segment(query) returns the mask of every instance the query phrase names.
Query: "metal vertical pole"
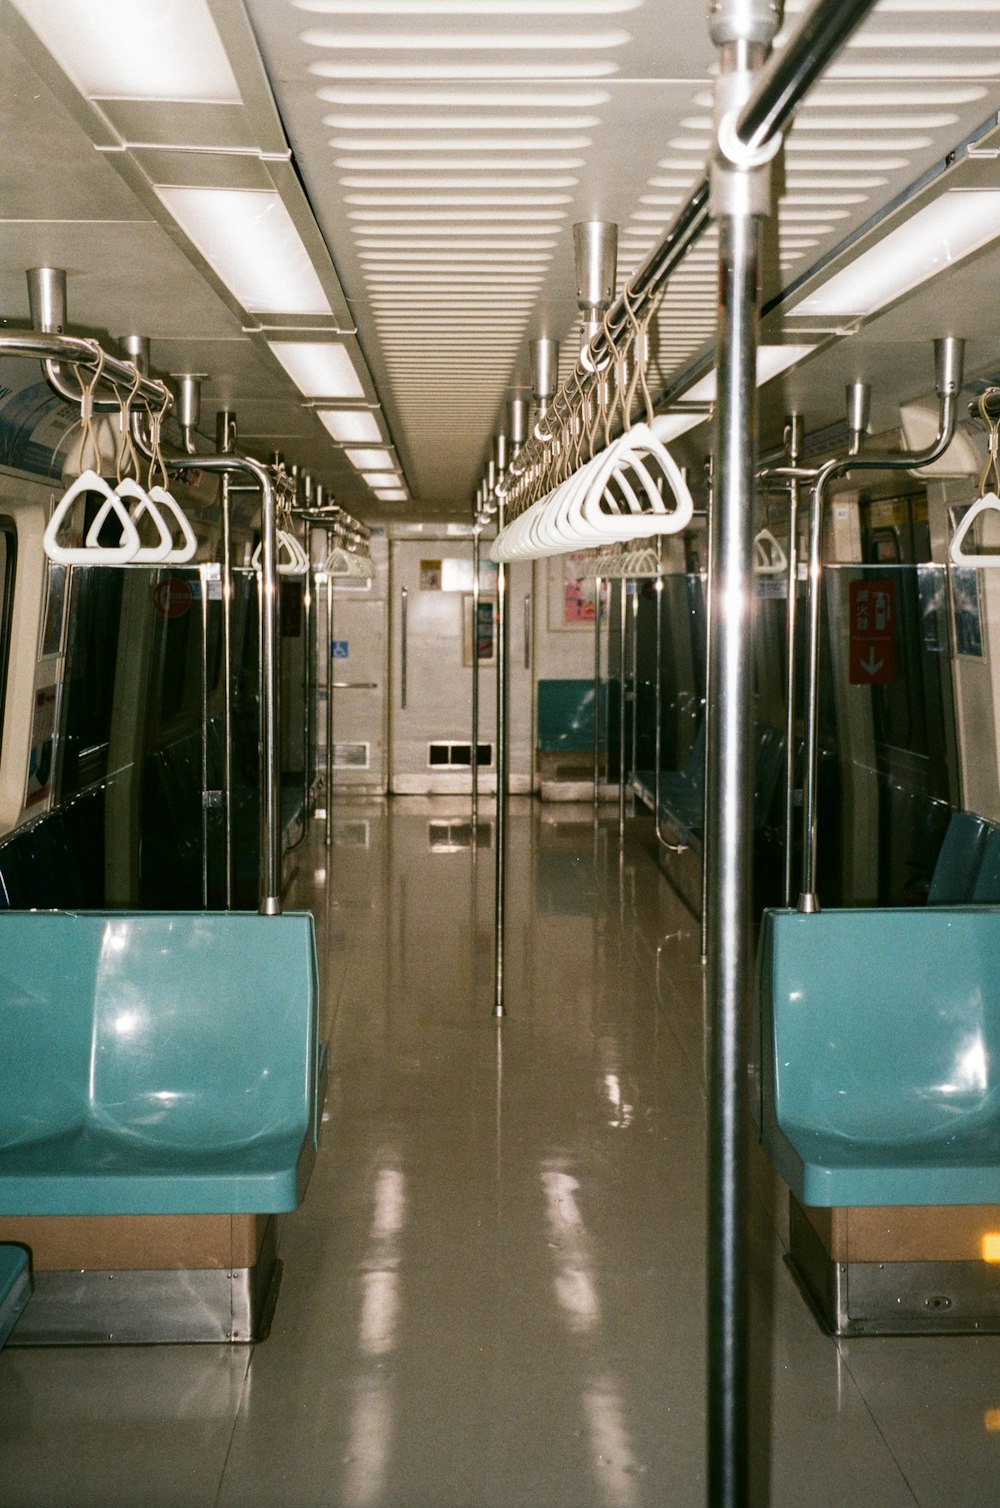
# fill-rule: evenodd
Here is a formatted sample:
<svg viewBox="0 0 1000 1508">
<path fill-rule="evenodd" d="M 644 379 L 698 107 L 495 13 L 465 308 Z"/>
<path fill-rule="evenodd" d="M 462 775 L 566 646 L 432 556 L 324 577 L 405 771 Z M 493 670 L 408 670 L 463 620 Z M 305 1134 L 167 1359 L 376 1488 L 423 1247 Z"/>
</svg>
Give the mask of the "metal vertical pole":
<svg viewBox="0 0 1000 1508">
<path fill-rule="evenodd" d="M 507 569 L 505 562 L 499 562 L 497 574 L 497 723 L 496 794 L 495 891 L 495 988 L 493 1014 L 498 1020 L 506 1015 L 504 1000 L 504 944 L 507 826 L 508 740 L 507 716 L 508 706 L 508 672 Z M 498 529 L 503 529 L 505 508 L 501 497 L 498 512 Z"/>
<path fill-rule="evenodd" d="M 221 482 L 221 515 L 222 531 L 221 554 L 223 719 L 223 749 L 222 794 L 224 818 L 225 907 L 231 911 L 234 902 L 233 885 L 233 811 L 232 788 L 233 756 L 233 685 L 232 606 L 233 592 L 230 475 L 224 471 Z M 235 451 L 237 436 L 236 414 L 229 410 L 222 410 L 216 413 L 216 448 L 222 455 Z"/>
<path fill-rule="evenodd" d="M 632 611 L 631 616 L 632 649 L 630 678 L 632 697 L 631 741 L 631 767 L 634 774 L 638 763 L 638 707 L 639 699 L 638 690 L 639 686 L 638 671 L 638 617 L 640 584 L 638 578 L 633 584 L 631 594 Z M 635 814 L 635 788 L 633 784 L 632 810 Z"/>
<path fill-rule="evenodd" d="M 750 664 L 751 508 L 755 438 L 755 372 L 759 223 L 755 217 L 729 216 L 720 225 L 719 400 L 717 411 L 718 484 L 712 521 L 714 560 L 712 671 L 715 729 L 709 772 L 709 828 L 714 837 L 708 856 L 708 908 L 714 917 L 708 940 L 709 993 L 711 1013 L 709 1179 L 709 1370 L 710 1504 L 729 1507 L 746 1502 L 747 1434 L 747 1240 L 745 1118 L 746 1005 L 749 992 L 748 968 L 750 819 Z"/>
<path fill-rule="evenodd" d="M 315 588 L 312 558 L 313 526 L 307 522 L 305 528 L 305 549 L 308 562 L 308 569 L 304 582 L 303 619 L 304 652 L 303 682 L 304 703 L 303 838 L 307 837 L 310 826 L 311 769 L 313 730 L 313 650 L 314 594 Z"/>
<path fill-rule="evenodd" d="M 793 870 L 795 783 L 795 752 L 797 677 L 796 659 L 798 556 L 798 520 L 800 497 L 800 481 L 794 477 L 789 482 L 789 540 L 787 554 L 786 653 L 786 751 L 784 809 L 784 906 L 791 907 L 794 881 Z M 802 453 L 803 423 L 802 414 L 792 413 L 786 421 L 786 441 L 789 464 L 793 467 L 799 467 Z"/>
<path fill-rule="evenodd" d="M 506 563 L 499 562 L 497 576 L 497 610 L 496 639 L 497 643 L 496 768 L 495 919 L 495 986 L 493 1016 L 499 1020 L 506 1015 L 504 994 L 505 934 L 507 847 L 509 730 L 508 726 L 509 678 L 508 577 Z M 503 483 L 507 460 L 507 438 L 505 433 L 496 437 L 498 482 Z M 498 533 L 504 529 L 506 508 L 502 488 L 497 492 L 498 510 Z"/>
<path fill-rule="evenodd" d="M 715 728 L 715 709 L 712 661 L 713 629 L 713 589 L 714 551 L 713 547 L 714 489 L 713 466 L 710 458 L 708 469 L 705 580 L 703 606 L 705 626 L 705 663 L 706 675 L 704 707 L 703 778 L 703 814 L 701 870 L 700 952 L 702 965 L 707 965 L 709 952 L 709 937 L 713 922 L 710 895 L 710 854 L 714 840 L 714 819 L 710 802 L 710 765 L 714 756 Z"/>
<path fill-rule="evenodd" d="M 712 510 L 713 580 L 712 682 L 716 721 L 709 775 L 709 817 L 714 837 L 708 860 L 708 899 L 713 916 L 708 955 L 709 1008 L 708 1499 L 711 1508 L 743 1508 L 748 1501 L 749 1263 L 746 1120 L 747 1005 L 751 991 L 748 950 L 751 815 L 750 774 L 752 527 L 756 442 L 756 361 L 759 319 L 761 227 L 770 206 L 769 172 L 760 160 L 741 159 L 720 131 L 712 175 L 712 213 L 719 227 L 719 262 L 714 506 Z M 752 87 L 753 71 L 762 64 L 779 19 L 771 0 L 714 0 L 710 7 L 711 36 L 720 50 L 720 72 L 716 87 L 717 121 L 731 121 Z"/>
<path fill-rule="evenodd" d="M 333 671 L 332 648 L 333 622 L 333 578 L 328 568 L 326 576 L 326 627 L 323 658 L 326 674 L 325 741 L 325 845 L 328 850 L 332 847 L 333 821 L 333 776 L 334 766 L 333 743 Z"/>
<path fill-rule="evenodd" d="M 619 580 L 619 623 L 620 641 L 619 664 L 620 687 L 619 700 L 619 773 L 618 812 L 619 844 L 623 846 L 625 831 L 626 795 L 626 751 L 625 747 L 626 727 L 626 671 L 627 665 L 626 650 L 627 628 L 627 584 L 623 575 Z"/>
<path fill-rule="evenodd" d="M 222 556 L 223 670 L 224 694 L 223 717 L 223 792 L 225 835 L 225 903 L 227 911 L 233 908 L 233 812 L 232 789 L 233 753 L 233 694 L 232 615 L 233 581 L 232 567 L 230 478 L 228 473 L 224 473 L 222 479 Z"/>
<path fill-rule="evenodd" d="M 600 798 L 600 752 L 601 680 L 600 637 L 602 577 L 598 574 L 595 578 L 595 623 L 594 646 L 594 714 L 593 773 L 593 797 L 596 816 Z"/>
<path fill-rule="evenodd" d="M 201 602 L 201 778 L 202 860 L 202 905 L 207 911 L 209 896 L 209 747 L 208 724 L 209 718 L 208 647 L 209 614 L 208 591 L 208 570 L 203 563 L 198 568 Z"/>
<path fill-rule="evenodd" d="M 471 806 L 472 842 L 475 847 L 478 816 L 479 777 L 478 770 L 478 752 L 480 732 L 480 685 L 479 640 L 480 574 L 480 528 L 477 517 L 473 531 L 472 560 L 473 567 L 471 657 Z"/>
</svg>

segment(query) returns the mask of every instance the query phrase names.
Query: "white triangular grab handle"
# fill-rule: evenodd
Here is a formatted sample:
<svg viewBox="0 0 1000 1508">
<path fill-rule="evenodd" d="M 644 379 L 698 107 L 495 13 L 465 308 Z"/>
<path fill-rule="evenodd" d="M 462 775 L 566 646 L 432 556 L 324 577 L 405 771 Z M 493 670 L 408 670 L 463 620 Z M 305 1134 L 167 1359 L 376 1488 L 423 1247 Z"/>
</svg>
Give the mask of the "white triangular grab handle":
<svg viewBox="0 0 1000 1508">
<path fill-rule="evenodd" d="M 753 540 L 754 556 L 754 574 L 758 576 L 777 576 L 784 573 L 788 566 L 787 556 L 782 546 L 767 527 L 760 530 Z"/>
<path fill-rule="evenodd" d="M 131 558 L 131 564 L 153 564 L 165 561 L 173 548 L 172 535 L 154 501 L 135 479 L 127 477 L 117 484 L 115 491 L 120 498 L 135 501 L 136 506 L 131 516 L 136 527 L 144 516 L 149 516 L 160 535 L 157 545 L 141 546 Z"/>
<path fill-rule="evenodd" d="M 988 493 L 974 502 L 965 514 L 950 542 L 949 555 L 952 564 L 961 568 L 984 569 L 1000 567 L 1000 554 L 995 553 L 967 554 L 962 548 L 964 541 L 977 518 L 984 513 L 994 513 L 1000 516 L 1000 498 L 994 493 Z"/>
<path fill-rule="evenodd" d="M 118 565 L 128 563 L 140 547 L 139 535 L 123 501 L 102 477 L 89 468 L 82 473 L 70 487 L 57 505 L 44 533 L 43 544 L 47 557 L 57 563 L 67 565 Z M 99 493 L 105 500 L 88 532 L 83 546 L 62 546 L 58 541 L 59 530 L 78 499 L 91 492 Z M 98 546 L 97 538 L 104 522 L 112 513 L 121 525 L 121 542 L 117 547 Z"/>
<path fill-rule="evenodd" d="M 180 529 L 183 537 L 183 544 L 171 550 L 165 558 L 166 563 L 183 564 L 190 562 L 197 552 L 198 542 L 186 514 L 167 489 L 159 485 L 149 488 L 148 497 L 162 513 L 164 509 L 174 520 Z"/>
<path fill-rule="evenodd" d="M 308 564 L 303 551 L 294 536 L 282 529 L 278 529 L 276 533 L 277 553 L 276 574 L 287 576 L 292 575 L 298 576 L 305 574 L 308 569 Z M 262 540 L 253 552 L 252 565 L 255 570 L 261 570 Z"/>
</svg>

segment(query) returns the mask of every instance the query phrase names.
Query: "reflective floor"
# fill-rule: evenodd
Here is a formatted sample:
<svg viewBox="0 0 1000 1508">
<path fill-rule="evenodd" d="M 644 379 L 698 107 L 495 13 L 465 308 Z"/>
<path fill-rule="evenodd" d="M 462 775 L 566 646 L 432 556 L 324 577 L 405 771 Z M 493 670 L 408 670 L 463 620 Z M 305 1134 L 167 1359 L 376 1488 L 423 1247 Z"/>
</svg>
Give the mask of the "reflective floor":
<svg viewBox="0 0 1000 1508">
<path fill-rule="evenodd" d="M 683 1508 L 704 1503 L 704 1199 L 703 988 L 695 923 L 657 873 L 646 819 L 630 822 L 623 861 L 611 812 L 595 833 L 590 809 L 513 803 L 506 1021 L 492 1021 L 492 858 L 490 813 L 484 812 L 474 854 L 466 803 L 402 799 L 337 808 L 331 860 L 315 837 L 298 853 L 293 903 L 316 910 L 332 1071 L 321 1151 L 304 1208 L 282 1225 L 283 1283 L 271 1337 L 253 1351 L 204 1347 L 0 1352 L 0 1502 L 12 1508 L 119 1508 L 174 1504 L 213 1508 Z M 987 1508 L 1000 1502 L 1000 1338 L 833 1342 L 820 1333 L 787 1273 L 768 1209 L 781 1207 L 764 1175 L 754 1196 L 754 1459 L 756 1503 L 793 1508 L 845 1505 Z"/>
</svg>

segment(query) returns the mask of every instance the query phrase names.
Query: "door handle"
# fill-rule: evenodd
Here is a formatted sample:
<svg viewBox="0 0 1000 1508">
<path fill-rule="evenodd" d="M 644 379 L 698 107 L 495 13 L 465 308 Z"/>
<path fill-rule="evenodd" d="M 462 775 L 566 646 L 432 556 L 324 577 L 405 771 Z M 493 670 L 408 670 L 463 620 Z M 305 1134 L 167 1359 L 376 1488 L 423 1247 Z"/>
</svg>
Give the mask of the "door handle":
<svg viewBox="0 0 1000 1508">
<path fill-rule="evenodd" d="M 338 682 L 334 681 L 332 684 L 332 689 L 344 690 L 347 689 L 378 689 L 378 683 L 372 682 Z"/>
<path fill-rule="evenodd" d="M 530 669 L 531 663 L 531 653 L 532 599 L 530 594 L 525 594 L 523 607 L 524 615 L 523 625 L 524 629 L 524 669 Z"/>
</svg>

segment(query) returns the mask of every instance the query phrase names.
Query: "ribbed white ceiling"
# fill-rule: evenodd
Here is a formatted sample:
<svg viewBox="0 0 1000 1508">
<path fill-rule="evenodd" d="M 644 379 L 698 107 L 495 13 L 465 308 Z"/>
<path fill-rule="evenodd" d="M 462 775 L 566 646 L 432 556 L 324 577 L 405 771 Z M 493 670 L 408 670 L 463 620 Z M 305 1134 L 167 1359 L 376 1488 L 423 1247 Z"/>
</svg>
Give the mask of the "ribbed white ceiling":
<svg viewBox="0 0 1000 1508">
<path fill-rule="evenodd" d="M 250 11 L 306 186 L 340 274 L 416 497 L 432 512 L 466 509 L 496 418 L 509 391 L 528 382 L 527 340 L 542 333 L 563 339 L 560 374 L 567 377 L 578 354 L 570 226 L 581 218 L 620 222 L 619 288 L 660 237 L 703 170 L 710 143 L 712 50 L 703 0 L 494 0 L 250 0 Z M 942 6 L 886 0 L 801 112 L 787 143 L 776 234 L 769 234 L 768 292 L 773 293 L 805 271 L 977 126 L 996 108 L 1000 60 L 1000 26 L 984 26 L 984 14 L 998 6 Z M 672 281 L 653 342 L 660 384 L 667 387 L 711 341 L 714 325 L 714 243 L 711 233 Z M 785 29 L 803 6 L 791 3 Z"/>
</svg>

